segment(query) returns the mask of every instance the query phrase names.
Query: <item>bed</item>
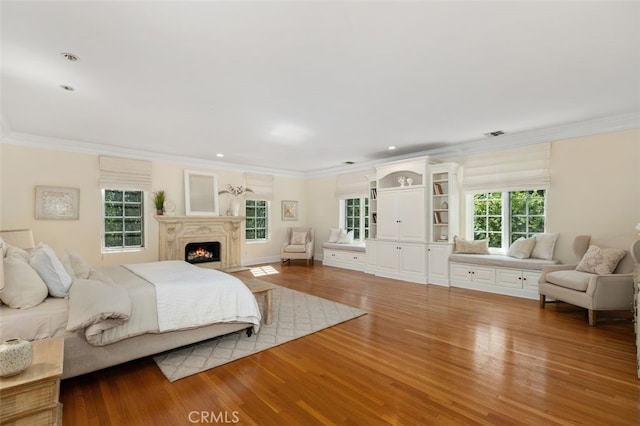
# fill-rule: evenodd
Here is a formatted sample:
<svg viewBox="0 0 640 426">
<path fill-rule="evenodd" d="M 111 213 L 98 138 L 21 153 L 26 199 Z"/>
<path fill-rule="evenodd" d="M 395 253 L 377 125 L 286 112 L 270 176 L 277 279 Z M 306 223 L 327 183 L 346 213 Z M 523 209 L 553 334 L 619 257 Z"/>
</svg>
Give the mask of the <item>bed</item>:
<svg viewBox="0 0 640 426">
<path fill-rule="evenodd" d="M 259 330 L 261 317 L 258 305 L 250 290 L 237 278 L 220 271 L 198 267 L 182 261 L 170 261 L 120 265 L 93 269 L 76 254 L 65 251 L 65 257 L 55 259 L 53 251 L 42 243 L 35 245 L 30 230 L 0 231 L 0 236 L 4 241 L 3 258 L 5 285 L 0 295 L 3 302 L 0 308 L 0 340 L 18 337 L 29 340 L 63 336 L 65 341 L 63 379 L 80 375 L 189 344 L 245 329 L 249 334 Z M 17 291 L 14 283 L 17 268 L 32 277 L 31 267 L 46 283 L 47 289 L 43 301 L 32 306 L 22 299 L 22 287 Z M 46 269 L 35 260 L 39 256 L 45 259 Z M 55 279 L 45 279 L 48 274 L 55 275 Z M 36 290 L 28 289 L 29 294 L 31 298 Z M 21 257 L 26 257 L 26 267 Z"/>
</svg>

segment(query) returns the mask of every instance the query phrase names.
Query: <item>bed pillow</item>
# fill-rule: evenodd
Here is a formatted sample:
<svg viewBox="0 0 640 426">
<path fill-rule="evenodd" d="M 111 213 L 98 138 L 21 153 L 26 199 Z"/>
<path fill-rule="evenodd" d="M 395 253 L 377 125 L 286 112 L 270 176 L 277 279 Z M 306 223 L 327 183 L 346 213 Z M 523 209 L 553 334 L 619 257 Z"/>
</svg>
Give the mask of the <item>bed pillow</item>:
<svg viewBox="0 0 640 426">
<path fill-rule="evenodd" d="M 612 274 L 620 261 L 626 254 L 625 250 L 609 248 L 601 248 L 595 245 L 591 245 L 576 268 L 577 272 L 578 271 L 601 275 Z"/>
<path fill-rule="evenodd" d="M 535 237 L 526 238 L 520 237 L 511 245 L 508 252 L 508 256 L 523 259 L 529 258 L 533 249 L 536 245 L 536 241 Z"/>
<path fill-rule="evenodd" d="M 79 255 L 67 249 L 65 249 L 64 255 L 62 259 L 62 263 L 65 269 L 70 276 L 74 279 L 88 279 L 93 269 L 86 261 L 86 260 Z"/>
<path fill-rule="evenodd" d="M 46 284 L 49 290 L 49 294 L 54 297 L 67 297 L 72 281 L 71 277 L 62 264 L 51 247 L 43 243 L 39 243 L 31 252 L 28 261 L 31 266 L 38 274 Z"/>
<path fill-rule="evenodd" d="M 305 245 L 307 236 L 307 232 L 305 231 L 292 231 L 290 243 L 292 245 Z"/>
<path fill-rule="evenodd" d="M 489 240 L 488 239 L 468 241 L 461 238 L 457 236 L 454 236 L 454 253 L 465 254 L 489 254 L 488 245 Z"/>
<path fill-rule="evenodd" d="M 12 308 L 19 309 L 26 309 L 34 307 L 38 305 L 44 301 L 48 293 L 48 289 L 46 285 L 37 273 L 24 258 L 19 255 L 14 254 L 9 256 L 3 260 L 5 286 L 0 295 L 2 302 Z"/>
<path fill-rule="evenodd" d="M 340 235 L 339 235 L 337 243 L 340 244 L 353 244 L 354 239 L 354 235 L 353 231 L 340 230 Z"/>
<path fill-rule="evenodd" d="M 341 230 L 339 229 L 334 228 L 330 228 L 330 233 L 328 241 L 330 243 L 337 243 L 340 233 Z"/>
<path fill-rule="evenodd" d="M 538 234 L 535 234 L 536 243 L 531 253 L 530 257 L 540 259 L 548 260 L 552 260 L 554 252 L 554 248 L 559 235 L 558 233 L 542 233 Z"/>
</svg>

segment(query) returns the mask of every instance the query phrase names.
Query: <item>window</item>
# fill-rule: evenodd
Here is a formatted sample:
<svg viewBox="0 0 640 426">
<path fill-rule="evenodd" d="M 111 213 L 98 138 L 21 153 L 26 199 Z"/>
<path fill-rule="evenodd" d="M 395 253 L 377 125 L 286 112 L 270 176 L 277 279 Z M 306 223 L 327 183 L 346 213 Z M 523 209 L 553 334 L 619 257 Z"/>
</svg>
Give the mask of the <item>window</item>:
<svg viewBox="0 0 640 426">
<path fill-rule="evenodd" d="M 544 232 L 545 226 L 545 212 L 546 190 L 529 190 L 524 191 L 478 193 L 473 196 L 473 220 L 474 240 L 489 238 L 489 247 L 503 249 L 507 249 L 516 240 L 521 237 L 529 237 L 534 234 Z"/>
<path fill-rule="evenodd" d="M 144 191 L 132 190 L 117 190 L 103 189 L 103 195 L 104 217 L 104 230 L 103 249 L 108 250 L 129 249 L 140 248 L 144 247 Z"/>
<path fill-rule="evenodd" d="M 348 231 L 353 231 L 354 239 L 355 240 L 361 241 L 369 237 L 369 200 L 365 197 L 360 198 L 352 198 L 344 200 L 344 228 Z"/>
<path fill-rule="evenodd" d="M 246 211 L 245 236 L 247 241 L 255 241 L 266 240 L 268 235 L 268 202 L 263 200 L 246 200 Z"/>
</svg>

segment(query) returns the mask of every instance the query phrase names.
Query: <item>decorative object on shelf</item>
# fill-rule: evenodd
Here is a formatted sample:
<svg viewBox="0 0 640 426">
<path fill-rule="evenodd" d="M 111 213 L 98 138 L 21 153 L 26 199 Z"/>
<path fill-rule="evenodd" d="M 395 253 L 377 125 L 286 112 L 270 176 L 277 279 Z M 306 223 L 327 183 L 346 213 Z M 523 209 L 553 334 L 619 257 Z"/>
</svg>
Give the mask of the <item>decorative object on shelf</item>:
<svg viewBox="0 0 640 426">
<path fill-rule="evenodd" d="M 444 200 L 441 204 L 440 208 L 444 210 L 448 209 L 448 203 L 445 201 Z"/>
<path fill-rule="evenodd" d="M 173 201 L 168 199 L 164 203 L 163 208 L 164 206 L 164 215 L 169 216 L 175 216 L 175 210 L 176 206 L 174 202 Z"/>
<path fill-rule="evenodd" d="M 398 178 L 398 182 L 402 188 L 403 187 L 406 186 L 406 177 L 404 176 L 399 176 Z"/>
<path fill-rule="evenodd" d="M 440 237 L 440 241 L 446 241 L 448 240 L 448 236 L 446 234 L 442 234 Z"/>
<path fill-rule="evenodd" d="M 233 216 L 240 216 L 241 208 L 240 196 L 241 196 L 248 192 L 254 192 L 253 190 L 244 186 L 235 186 L 228 184 L 226 190 L 222 190 L 217 193 L 220 194 L 231 194 L 235 197 L 231 198 L 230 207 L 228 211 L 228 215 Z"/>
<path fill-rule="evenodd" d="M 157 216 L 163 215 L 164 211 L 164 206 L 166 199 L 166 195 L 164 190 L 159 190 L 155 192 L 153 192 L 153 201 L 156 211 Z"/>
<path fill-rule="evenodd" d="M 33 351 L 31 342 L 21 339 L 15 338 L 7 340 L 0 344 L 0 377 L 6 377 L 15 375 L 20 373 L 32 364 L 33 360 Z"/>
<path fill-rule="evenodd" d="M 411 186 L 413 183 L 413 179 L 410 177 L 409 176 L 406 180 L 406 183 L 409 185 L 407 186 Z"/>
<path fill-rule="evenodd" d="M 282 200 L 282 220 L 294 221 L 298 220 L 298 201 L 288 201 Z"/>
<path fill-rule="evenodd" d="M 36 219 L 45 220 L 79 220 L 79 212 L 78 208 L 79 202 L 79 188 L 36 186 Z"/>
</svg>

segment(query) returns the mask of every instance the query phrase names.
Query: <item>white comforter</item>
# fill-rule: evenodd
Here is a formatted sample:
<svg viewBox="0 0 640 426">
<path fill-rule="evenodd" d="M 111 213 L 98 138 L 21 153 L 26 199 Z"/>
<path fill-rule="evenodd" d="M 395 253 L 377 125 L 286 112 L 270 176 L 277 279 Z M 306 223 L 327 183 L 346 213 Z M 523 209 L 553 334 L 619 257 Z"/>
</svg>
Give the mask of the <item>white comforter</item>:
<svg viewBox="0 0 640 426">
<path fill-rule="evenodd" d="M 237 278 L 217 270 L 201 268 L 182 261 L 163 261 L 147 263 L 122 265 L 127 269 L 155 286 L 158 318 L 158 328 L 160 332 L 194 327 L 221 322 L 247 322 L 254 325 L 254 333 L 259 330 L 261 317 L 260 311 L 255 298 L 249 289 Z"/>
</svg>

